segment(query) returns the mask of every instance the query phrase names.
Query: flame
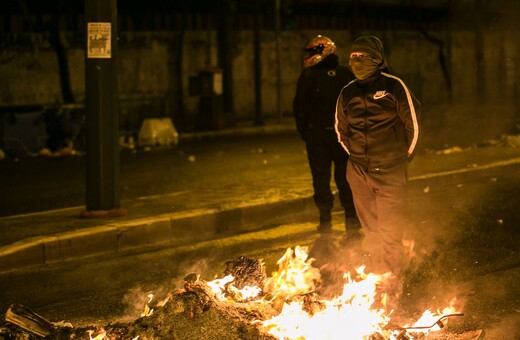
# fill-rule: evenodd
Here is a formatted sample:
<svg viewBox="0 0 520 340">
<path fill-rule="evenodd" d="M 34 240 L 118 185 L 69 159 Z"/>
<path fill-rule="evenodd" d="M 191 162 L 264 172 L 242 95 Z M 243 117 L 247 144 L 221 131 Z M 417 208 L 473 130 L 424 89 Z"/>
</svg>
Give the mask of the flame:
<svg viewBox="0 0 520 340">
<path fill-rule="evenodd" d="M 419 333 L 429 334 L 427 333 L 441 330 L 442 326 L 438 322 L 442 316 L 456 313 L 455 303 L 456 305 L 456 300 L 455 298 L 450 301 L 450 305 L 442 310 L 438 310 L 435 312 L 428 310 L 424 311 L 420 318 L 412 325 L 412 329 L 414 327 L 420 328 L 421 327 L 425 327 L 425 329 L 416 329 L 412 332 Z M 444 324 L 447 324 L 447 318 L 444 322 Z M 428 327 L 432 325 L 432 327 Z"/>
<path fill-rule="evenodd" d="M 100 340 L 104 339 L 107 333 L 106 332 L 102 327 L 100 331 L 100 332 L 97 336 L 93 338 L 92 335 L 95 332 L 92 330 L 88 330 L 87 332 L 89 335 L 89 340 Z"/>
<path fill-rule="evenodd" d="M 259 295 L 262 291 L 261 287 L 254 286 L 250 286 L 246 285 L 241 289 L 236 288 L 232 283 L 234 281 L 234 277 L 232 275 L 228 275 L 221 279 L 216 279 L 212 281 L 207 282 L 208 286 L 210 287 L 216 298 L 220 301 L 242 301 L 250 299 L 255 297 Z"/>
<path fill-rule="evenodd" d="M 261 287 L 255 286 L 250 286 L 246 285 L 241 289 L 239 289 L 232 285 L 231 284 L 228 288 L 229 292 L 233 296 L 235 300 L 239 301 L 243 301 L 251 299 L 257 297 L 262 291 Z"/>
<path fill-rule="evenodd" d="M 251 303 L 271 304 L 278 314 L 270 319 L 264 320 L 256 320 L 266 332 L 280 339 L 308 340 L 337 339 L 368 339 L 378 333 L 379 338 L 390 339 L 401 338 L 395 331 L 385 329 L 393 311 L 387 311 L 381 306 L 385 306 L 385 294 L 378 295 L 378 287 L 389 278 L 389 274 L 378 275 L 373 273 L 365 273 L 365 266 L 357 267 L 354 279 L 349 272 L 344 274 L 344 286 L 341 294 L 329 300 L 314 299 L 311 308 L 307 302 L 317 295 L 313 294 L 321 282 L 320 270 L 311 265 L 316 260 L 308 257 L 307 247 L 296 246 L 294 249 L 288 248 L 283 256 L 277 261 L 278 269 L 267 281 L 265 287 L 247 286 L 239 290 L 233 285 L 234 277 L 230 275 L 206 283 L 218 301 L 233 303 L 249 300 L 261 296 Z M 439 319 L 455 312 L 455 298 L 448 307 L 435 313 L 429 310 L 425 311 L 412 327 L 403 326 L 401 333 L 407 329 L 416 333 L 427 333 L 440 330 L 443 325 Z M 154 311 L 148 307 L 154 295 L 150 293 L 148 302 L 142 316 L 149 316 Z M 99 335 L 89 340 L 102 340 L 106 334 L 102 329 Z M 171 297 L 168 297 L 162 302 L 163 306 Z M 408 334 L 410 340 L 414 338 Z"/>
<path fill-rule="evenodd" d="M 140 317 L 144 317 L 149 316 L 152 314 L 153 314 L 153 308 L 150 308 L 149 305 L 153 299 L 154 295 L 153 294 L 149 294 L 148 297 L 149 299 L 145 306 L 144 310 L 141 314 Z"/>
<path fill-rule="evenodd" d="M 390 319 L 390 313 L 375 305 L 379 285 L 390 278 L 389 273 L 379 275 L 372 273 L 366 274 L 364 265 L 356 268 L 356 279 L 352 279 L 349 272 L 344 275 L 345 282 L 342 294 L 330 300 L 318 300 L 319 311 L 307 312 L 300 295 L 308 294 L 315 291 L 315 283 L 320 282 L 320 272 L 311 266 L 314 259 L 309 259 L 306 247 L 296 247 L 293 252 L 290 248 L 278 262 L 279 268 L 271 279 L 272 290 L 271 294 L 276 297 L 285 299 L 280 313 L 273 318 L 259 322 L 268 333 L 280 339 L 316 340 L 329 339 L 369 339 L 373 334 L 378 334 L 386 339 L 396 339 L 394 332 L 385 329 Z M 438 320 L 439 316 L 448 314 L 454 311 L 452 299 L 452 304 L 437 315 L 433 320 Z M 416 324 L 427 322 L 425 312 L 423 320 L 418 320 Z M 383 294 L 380 301 L 385 307 L 385 295 Z M 428 331 L 440 330 L 438 326 Z"/>
<path fill-rule="evenodd" d="M 226 285 L 234 280 L 234 278 L 232 275 L 228 275 L 221 279 L 216 279 L 212 281 L 207 282 L 208 286 L 210 287 L 216 298 L 220 301 L 225 301 L 227 298 L 225 294 L 225 287 Z"/>
<path fill-rule="evenodd" d="M 359 281 L 352 280 L 349 274 L 344 275 L 347 281 L 343 288 L 343 294 L 331 300 L 319 300 L 323 308 L 312 315 L 305 311 L 301 301 L 294 301 L 285 303 L 280 314 L 268 320 L 260 322 L 268 333 L 281 339 L 344 339 L 347 333 L 349 339 L 364 339 L 376 332 L 383 333 L 382 329 L 388 322 L 389 318 L 384 314 L 384 310 L 374 308 L 376 286 L 382 278 L 378 275 L 372 274 L 364 275 L 364 267 L 360 267 L 358 271 Z"/>
<path fill-rule="evenodd" d="M 313 258 L 308 258 L 307 247 L 296 246 L 294 249 L 288 248 L 283 256 L 277 262 L 279 270 L 275 272 L 269 281 L 268 286 L 273 299 L 278 297 L 287 298 L 294 296 L 302 295 L 316 291 L 316 283 L 321 282 L 321 275 L 318 268 L 312 267 Z"/>
</svg>

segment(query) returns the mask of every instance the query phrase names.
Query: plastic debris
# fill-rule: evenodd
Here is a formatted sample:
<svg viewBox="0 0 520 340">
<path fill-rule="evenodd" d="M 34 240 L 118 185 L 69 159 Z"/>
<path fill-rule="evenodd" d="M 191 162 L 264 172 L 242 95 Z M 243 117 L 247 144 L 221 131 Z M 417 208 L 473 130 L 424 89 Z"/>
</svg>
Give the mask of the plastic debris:
<svg viewBox="0 0 520 340">
<path fill-rule="evenodd" d="M 140 129 L 138 137 L 138 142 L 139 146 L 157 146 L 178 145 L 179 135 L 170 118 L 150 118 L 144 120 Z"/>
</svg>

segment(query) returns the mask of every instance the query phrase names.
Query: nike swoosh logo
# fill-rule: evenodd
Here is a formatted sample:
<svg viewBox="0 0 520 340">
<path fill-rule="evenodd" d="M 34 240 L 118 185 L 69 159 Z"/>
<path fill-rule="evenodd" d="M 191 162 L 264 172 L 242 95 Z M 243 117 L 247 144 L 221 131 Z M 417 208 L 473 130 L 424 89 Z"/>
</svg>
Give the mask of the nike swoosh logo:
<svg viewBox="0 0 520 340">
<path fill-rule="evenodd" d="M 380 99 L 388 95 L 388 94 L 390 94 L 385 91 L 378 91 L 374 94 L 373 98 L 376 100 Z"/>
</svg>

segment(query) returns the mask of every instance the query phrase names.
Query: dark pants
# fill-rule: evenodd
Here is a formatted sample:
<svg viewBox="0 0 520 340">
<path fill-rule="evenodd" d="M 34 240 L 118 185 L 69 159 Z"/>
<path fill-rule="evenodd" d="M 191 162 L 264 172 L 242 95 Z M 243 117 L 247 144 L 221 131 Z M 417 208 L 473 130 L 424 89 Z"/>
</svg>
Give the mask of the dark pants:
<svg viewBox="0 0 520 340">
<path fill-rule="evenodd" d="M 369 168 L 349 161 L 347 168 L 347 178 L 352 190 L 357 214 L 364 233 L 364 249 L 370 256 L 371 268 L 366 268 L 374 272 L 380 273 L 391 272 L 398 277 L 401 273 L 402 259 L 402 239 L 404 227 L 406 222 L 405 213 L 407 190 L 407 174 L 406 163 L 400 163 L 391 167 L 379 168 Z"/>
<path fill-rule="evenodd" d="M 321 214 L 330 214 L 333 207 L 334 197 L 331 190 L 331 181 L 332 165 L 334 165 L 334 179 L 339 195 L 340 203 L 347 213 L 350 212 L 354 215 L 354 207 L 351 189 L 346 178 L 346 168 L 348 155 L 338 142 L 336 132 L 332 129 L 316 129 L 310 129 L 306 136 L 306 146 L 309 164 L 311 171 L 313 183 L 314 193 L 313 199 Z"/>
</svg>

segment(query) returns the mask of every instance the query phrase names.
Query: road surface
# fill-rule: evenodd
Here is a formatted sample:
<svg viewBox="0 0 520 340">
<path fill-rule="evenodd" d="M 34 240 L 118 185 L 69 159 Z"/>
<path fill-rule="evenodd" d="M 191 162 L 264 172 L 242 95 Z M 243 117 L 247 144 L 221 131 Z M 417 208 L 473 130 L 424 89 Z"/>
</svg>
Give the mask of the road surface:
<svg viewBox="0 0 520 340">
<path fill-rule="evenodd" d="M 517 339 L 520 335 L 520 316 L 517 309 L 520 304 L 520 237 L 518 200 L 520 196 L 520 172 L 517 166 L 499 167 L 481 171 L 456 174 L 432 181 L 414 181 L 410 191 L 410 218 L 413 223 L 408 227 L 406 238 L 414 241 L 405 281 L 405 293 L 402 300 L 402 309 L 415 316 L 428 308 L 443 308 L 452 298 L 457 297 L 457 305 L 466 315 L 454 325 L 455 329 L 466 330 L 485 329 L 487 339 Z M 267 230 L 147 253 L 110 258 L 104 257 L 53 265 L 40 269 L 26 270 L 0 275 L 0 311 L 5 311 L 11 303 L 20 303 L 52 321 L 64 320 L 78 327 L 92 324 L 103 325 L 116 320 L 131 320 L 137 318 L 151 292 L 160 298 L 181 285 L 184 277 L 190 273 L 199 273 L 203 279 L 210 280 L 222 275 L 226 261 L 234 259 L 240 255 L 264 259 L 268 275 L 276 269 L 276 262 L 283 254 L 286 248 L 298 245 L 308 246 L 321 264 L 332 259 L 318 249 L 332 249 L 339 255 L 359 246 L 355 238 L 347 245 L 348 249 L 340 248 L 337 242 L 326 244 L 314 233 L 314 225 L 307 223 L 277 226 Z M 341 234 L 341 215 L 334 216 L 339 238 Z"/>
</svg>

